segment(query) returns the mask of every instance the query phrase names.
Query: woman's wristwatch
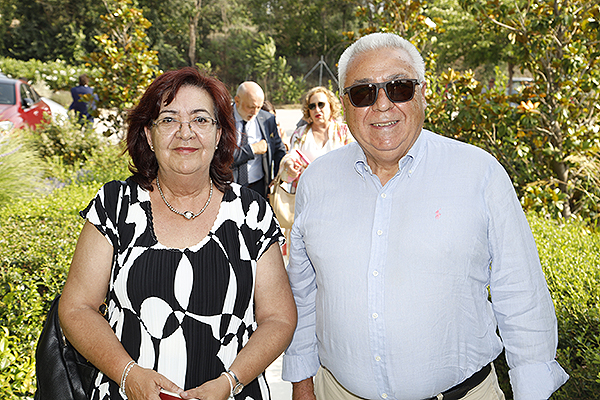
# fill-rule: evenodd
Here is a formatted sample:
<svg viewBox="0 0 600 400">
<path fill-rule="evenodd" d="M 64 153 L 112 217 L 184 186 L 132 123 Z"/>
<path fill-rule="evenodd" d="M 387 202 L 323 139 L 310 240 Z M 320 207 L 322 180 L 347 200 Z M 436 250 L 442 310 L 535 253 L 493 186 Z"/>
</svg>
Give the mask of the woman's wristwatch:
<svg viewBox="0 0 600 400">
<path fill-rule="evenodd" d="M 228 369 L 228 370 L 224 373 L 230 382 L 230 385 L 231 393 L 229 398 L 232 399 L 244 389 L 244 385 L 240 382 L 238 378 L 234 372 Z M 233 382 L 231 381 L 230 376 L 233 380 Z"/>
</svg>

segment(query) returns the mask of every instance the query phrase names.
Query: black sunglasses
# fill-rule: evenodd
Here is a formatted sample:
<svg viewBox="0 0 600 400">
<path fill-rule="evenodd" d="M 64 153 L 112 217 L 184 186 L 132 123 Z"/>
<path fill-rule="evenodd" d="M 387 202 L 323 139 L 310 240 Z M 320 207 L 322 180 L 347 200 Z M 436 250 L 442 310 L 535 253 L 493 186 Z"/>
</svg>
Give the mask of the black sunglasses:
<svg viewBox="0 0 600 400">
<path fill-rule="evenodd" d="M 420 84 L 417 79 L 396 79 L 385 82 L 375 83 L 357 84 L 344 89 L 344 94 L 348 94 L 350 100 L 353 106 L 358 107 L 367 107 L 372 105 L 377 101 L 379 90 L 383 88 L 388 98 L 391 102 L 398 103 L 407 102 L 413 99 L 416 85 Z"/>
<path fill-rule="evenodd" d="M 317 103 L 311 103 L 308 105 L 308 109 L 311 110 L 315 110 L 318 105 L 318 108 L 322 110 L 325 106 L 326 104 L 323 102 L 319 102 Z"/>
</svg>

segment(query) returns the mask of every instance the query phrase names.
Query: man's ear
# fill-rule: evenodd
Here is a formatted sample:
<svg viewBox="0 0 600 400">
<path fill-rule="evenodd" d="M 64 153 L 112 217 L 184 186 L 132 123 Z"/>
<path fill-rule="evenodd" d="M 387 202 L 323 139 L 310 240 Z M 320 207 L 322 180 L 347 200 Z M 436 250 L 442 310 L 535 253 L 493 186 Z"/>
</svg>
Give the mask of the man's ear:
<svg viewBox="0 0 600 400">
<path fill-rule="evenodd" d="M 421 89 L 421 94 L 423 101 L 423 108 L 424 110 L 427 106 L 426 91 L 427 82 L 425 81 L 424 81 L 419 85 L 421 86 L 420 91 Z"/>
</svg>

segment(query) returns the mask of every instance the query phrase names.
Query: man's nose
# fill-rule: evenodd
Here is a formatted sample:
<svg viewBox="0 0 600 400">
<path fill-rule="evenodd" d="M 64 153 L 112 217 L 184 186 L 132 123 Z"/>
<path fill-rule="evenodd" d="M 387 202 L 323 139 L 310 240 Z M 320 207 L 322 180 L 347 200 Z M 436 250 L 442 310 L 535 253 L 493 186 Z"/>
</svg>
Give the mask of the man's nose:
<svg viewBox="0 0 600 400">
<path fill-rule="evenodd" d="M 378 94 L 376 100 L 376 102 L 372 106 L 374 110 L 385 111 L 389 110 L 393 105 L 394 104 L 388 97 L 386 93 L 384 88 L 383 87 L 378 89 Z"/>
</svg>

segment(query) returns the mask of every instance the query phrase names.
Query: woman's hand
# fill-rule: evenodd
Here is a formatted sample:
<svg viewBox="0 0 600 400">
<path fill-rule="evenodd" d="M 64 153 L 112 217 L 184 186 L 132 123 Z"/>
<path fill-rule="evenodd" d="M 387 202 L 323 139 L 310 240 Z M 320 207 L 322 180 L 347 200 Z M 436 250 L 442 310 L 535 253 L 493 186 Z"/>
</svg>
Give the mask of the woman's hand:
<svg viewBox="0 0 600 400">
<path fill-rule="evenodd" d="M 231 387 L 227 377 L 222 375 L 216 379 L 206 382 L 197 388 L 188 390 L 179 395 L 184 399 L 216 400 L 227 400 L 231 392 Z"/>
<path fill-rule="evenodd" d="M 163 388 L 171 392 L 179 394 L 183 393 L 183 390 L 164 376 L 153 370 L 144 368 L 136 364 L 130 371 L 126 379 L 125 386 L 125 390 L 128 400 L 144 400 L 146 399 L 159 400 L 160 389 Z"/>
<path fill-rule="evenodd" d="M 306 167 L 305 163 L 295 154 L 289 154 L 284 157 L 283 162 L 283 166 L 286 178 L 284 179 L 288 182 L 291 182 L 297 179 L 304 171 Z"/>
</svg>

